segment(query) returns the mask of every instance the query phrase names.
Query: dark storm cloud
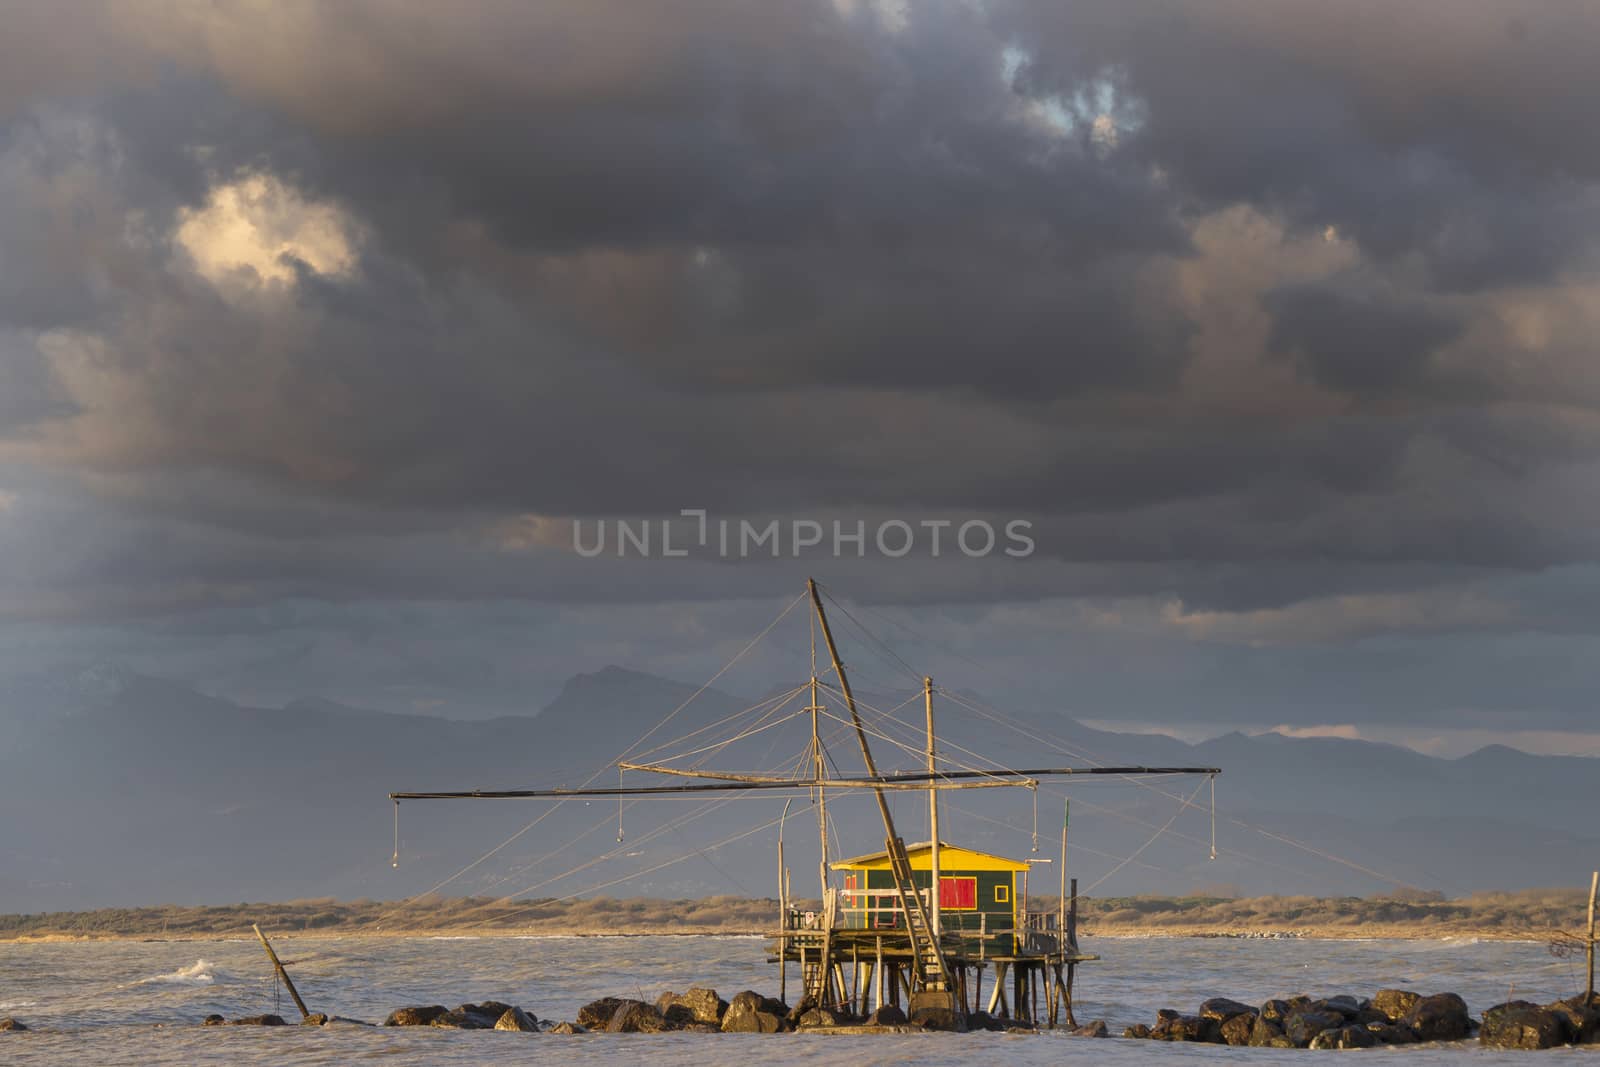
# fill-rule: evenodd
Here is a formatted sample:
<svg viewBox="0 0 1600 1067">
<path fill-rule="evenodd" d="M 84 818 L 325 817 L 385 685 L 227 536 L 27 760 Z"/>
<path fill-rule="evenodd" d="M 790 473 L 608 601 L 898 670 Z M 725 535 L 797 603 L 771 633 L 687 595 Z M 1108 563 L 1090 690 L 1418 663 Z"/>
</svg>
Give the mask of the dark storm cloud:
<svg viewBox="0 0 1600 1067">
<path fill-rule="evenodd" d="M 1460 335 L 1464 325 L 1460 318 L 1416 301 L 1409 302 L 1382 291 L 1364 291 L 1334 282 L 1288 286 L 1266 294 L 1265 303 L 1274 320 L 1268 347 L 1293 357 L 1302 371 L 1319 384 L 1339 391 L 1369 394 L 1402 390 L 1415 386 L 1424 378 L 1435 350 Z"/>
<path fill-rule="evenodd" d="M 569 556 L 510 552 L 489 533 L 520 515 L 645 515 L 701 506 L 732 514 L 1024 515 L 1038 524 L 1039 559 L 1016 565 L 843 566 L 868 595 L 890 601 L 1168 598 L 1193 612 L 1264 612 L 1339 596 L 1422 597 L 1496 570 L 1582 564 L 1599 551 L 1581 490 L 1600 456 L 1591 340 L 1595 323 L 1596 18 L 1583 7 L 1224 3 L 913 5 L 900 23 L 868 4 L 503 4 L 468 10 L 374 4 L 32 8 L 0 46 L 0 338 L 0 460 L 67 484 L 6 482 L 12 554 L 10 618 L 124 616 L 281 597 L 638 600 L 759 595 L 793 576 L 773 565 L 575 566 Z M 235 237 L 180 232 L 251 179 L 271 179 L 273 232 L 247 268 L 205 261 Z M 347 263 L 315 241 L 335 224 Z M 1408 619 L 1389 599 L 1375 618 Z"/>
</svg>

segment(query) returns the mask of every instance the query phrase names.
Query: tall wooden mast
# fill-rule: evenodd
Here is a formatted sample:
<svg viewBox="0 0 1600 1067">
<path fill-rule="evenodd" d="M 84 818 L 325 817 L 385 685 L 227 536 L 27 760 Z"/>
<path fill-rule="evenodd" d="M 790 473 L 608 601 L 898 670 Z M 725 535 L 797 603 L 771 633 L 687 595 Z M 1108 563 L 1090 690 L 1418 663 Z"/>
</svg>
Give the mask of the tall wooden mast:
<svg viewBox="0 0 1600 1067">
<path fill-rule="evenodd" d="M 898 834 L 883 789 L 873 788 L 874 794 L 886 833 L 886 849 L 916 963 L 916 976 L 922 990 L 944 992 L 950 989 L 949 972 L 938 940 L 933 932 L 923 900 L 915 885 L 910 863 L 903 840 Z M 879 779 L 879 775 L 844 665 L 839 655 L 815 580 L 808 579 L 807 586 L 825 643 L 854 727 L 869 779 Z"/>
</svg>

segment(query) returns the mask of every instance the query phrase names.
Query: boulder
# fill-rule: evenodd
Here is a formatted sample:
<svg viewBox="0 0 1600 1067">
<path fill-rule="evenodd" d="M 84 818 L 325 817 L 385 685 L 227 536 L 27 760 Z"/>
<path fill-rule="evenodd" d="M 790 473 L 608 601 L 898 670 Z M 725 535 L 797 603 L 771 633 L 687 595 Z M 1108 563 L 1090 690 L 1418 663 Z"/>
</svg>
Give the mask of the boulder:
<svg viewBox="0 0 1600 1067">
<path fill-rule="evenodd" d="M 1391 1021 L 1398 1021 L 1405 1017 L 1422 996 L 1412 991 L 1393 989 L 1381 989 L 1372 999 L 1372 1007 L 1381 1012 Z"/>
<path fill-rule="evenodd" d="M 1006 1024 L 1001 1020 L 983 1011 L 968 1013 L 967 1022 L 969 1031 L 1003 1032 L 1007 1029 Z"/>
<path fill-rule="evenodd" d="M 1566 1022 L 1570 1041 L 1575 1044 L 1591 1044 L 1600 1043 L 1600 998 L 1588 1004 L 1583 1001 L 1585 997 L 1581 994 L 1549 1005 L 1548 1009 L 1562 1016 Z"/>
<path fill-rule="evenodd" d="M 587 1030 L 605 1030 L 611 1018 L 623 1001 L 613 997 L 603 997 L 580 1008 L 576 1020 L 577 1024 Z"/>
<path fill-rule="evenodd" d="M 606 1033 L 656 1033 L 672 1028 L 652 1004 L 636 1000 L 624 1000 L 617 1008 L 606 1025 Z"/>
<path fill-rule="evenodd" d="M 306 1025 L 321 1026 L 325 1025 L 330 1021 L 330 1017 L 323 1013 L 311 1013 L 302 1019 L 301 1025 Z"/>
<path fill-rule="evenodd" d="M 1269 1019 L 1263 1015 L 1255 1017 L 1247 1042 L 1250 1047 L 1270 1047 L 1273 1040 L 1284 1039 L 1284 1030 L 1279 1022 Z"/>
<path fill-rule="evenodd" d="M 908 1020 L 904 1012 L 897 1006 L 890 1004 L 885 1004 L 870 1014 L 866 1021 L 869 1025 L 886 1026 L 906 1024 Z"/>
<path fill-rule="evenodd" d="M 387 1017 L 382 1025 L 387 1026 L 426 1026 L 431 1024 L 434 1019 L 447 1014 L 449 1010 L 440 1004 L 430 1006 L 420 1006 L 404 1007 L 393 1012 Z"/>
<path fill-rule="evenodd" d="M 1362 1005 L 1355 997 L 1347 995 L 1338 995 L 1313 1002 L 1311 1006 L 1314 1010 L 1335 1011 L 1343 1015 L 1347 1019 L 1354 1019 L 1361 1010 Z"/>
<path fill-rule="evenodd" d="M 1256 1014 L 1256 1009 L 1239 1001 L 1224 997 L 1214 997 L 1200 1005 L 1200 1018 L 1205 1019 L 1215 1019 L 1219 1022 L 1226 1022 L 1233 1017 L 1245 1014 Z"/>
<path fill-rule="evenodd" d="M 0 1031 L 27 1031 L 29 1028 L 24 1024 L 13 1017 L 6 1017 L 0 1018 Z"/>
<path fill-rule="evenodd" d="M 1253 1011 L 1247 1014 L 1235 1015 L 1225 1020 L 1221 1025 L 1221 1034 L 1225 1043 L 1231 1046 L 1245 1046 L 1250 1044 L 1250 1039 L 1254 1029 L 1258 1022 L 1258 1018 Z"/>
<path fill-rule="evenodd" d="M 224 1025 L 226 1022 L 225 1017 L 220 1014 L 213 1013 L 206 1016 L 203 1021 L 202 1025 L 207 1026 L 213 1026 Z M 0 1020 L 1 1023 L 6 1020 Z"/>
<path fill-rule="evenodd" d="M 502 1031 L 537 1032 L 538 1026 L 536 1018 L 525 1012 L 521 1008 L 512 1006 L 506 1009 L 495 1023 L 494 1029 Z"/>
<path fill-rule="evenodd" d="M 1371 1033 L 1379 1045 L 1400 1045 L 1416 1043 L 1418 1039 L 1417 1034 L 1402 1023 L 1370 1022 L 1363 1025 Z"/>
<path fill-rule="evenodd" d="M 231 1025 L 283 1026 L 287 1024 L 282 1017 L 275 1014 L 263 1014 L 259 1015 L 242 1017 L 232 1020 Z"/>
<path fill-rule="evenodd" d="M 461 1028 L 470 1028 L 493 1029 L 498 1020 L 511 1005 L 496 1001 L 487 1001 L 480 1003 L 466 1003 L 459 1005 L 451 1015 L 465 1018 L 471 1022 L 472 1026 L 465 1026 Z"/>
<path fill-rule="evenodd" d="M 1124 1029 L 1122 1037 L 1130 1039 L 1148 1039 L 1152 1037 L 1152 1032 L 1150 1027 L 1144 1024 L 1135 1024 Z"/>
<path fill-rule="evenodd" d="M 1306 1007 L 1295 1011 L 1289 1015 L 1284 1024 L 1284 1035 L 1295 1047 L 1306 1048 L 1310 1046 L 1311 1041 L 1325 1030 L 1336 1029 L 1343 1026 L 1345 1022 L 1344 1016 L 1339 1012 L 1319 1011 Z"/>
<path fill-rule="evenodd" d="M 1312 1039 L 1308 1047 L 1314 1049 L 1346 1049 L 1374 1047 L 1377 1043 L 1376 1039 L 1365 1027 L 1354 1025 L 1346 1025 L 1341 1027 L 1325 1030 Z"/>
<path fill-rule="evenodd" d="M 1569 1043 L 1570 1033 L 1566 1018 L 1555 1011 L 1524 1001 L 1512 1001 L 1486 1010 L 1479 1034 L 1480 1043 L 1487 1047 L 1507 1049 L 1544 1049 L 1563 1046 Z"/>
<path fill-rule="evenodd" d="M 763 1033 L 777 1033 L 781 1029 L 784 1020 L 774 1013 L 753 1009 L 737 1008 L 730 1002 L 730 1007 L 721 1025 L 722 1032 Z"/>
<path fill-rule="evenodd" d="M 1424 1041 L 1446 1041 L 1463 1039 L 1470 1035 L 1473 1025 L 1465 1003 L 1459 995 L 1452 992 L 1423 997 L 1416 1001 L 1401 1021 L 1412 1029 Z"/>
<path fill-rule="evenodd" d="M 492 1029 L 496 1020 L 479 1014 L 464 1012 L 458 1009 L 434 1017 L 428 1024 L 430 1027 L 470 1030 Z"/>
<path fill-rule="evenodd" d="M 570 1035 L 581 1034 L 589 1032 L 587 1028 L 579 1024 L 568 1022 L 559 1022 L 547 1032 L 553 1034 Z"/>
<path fill-rule="evenodd" d="M 735 1005 L 744 1005 L 747 1010 L 765 1011 L 780 1017 L 787 1017 L 790 1013 L 790 1009 L 783 1001 L 760 994 L 752 990 L 745 990 L 738 994 L 730 1001 L 728 1010 L 732 1010 Z M 802 1001 L 805 1007 L 816 1006 L 813 1000 L 809 1005 Z"/>
<path fill-rule="evenodd" d="M 656 1008 L 665 1017 L 671 1019 L 674 1013 L 670 1009 L 681 1008 L 688 1012 L 688 1021 L 719 1024 L 728 1008 L 728 1003 L 720 998 L 715 990 L 693 986 L 681 995 L 670 991 L 663 993 L 656 1003 Z"/>
<path fill-rule="evenodd" d="M 1214 1019 L 1221 1023 L 1233 1017 L 1248 1014 L 1253 1015 L 1257 1012 L 1254 1007 L 1226 997 L 1217 997 L 1206 1000 L 1201 1004 L 1198 1014 L 1201 1018 Z"/>
<path fill-rule="evenodd" d="M 1281 1027 L 1286 1018 L 1298 1006 L 1285 999 L 1272 999 L 1265 1002 L 1259 1010 L 1259 1014 L 1262 1019 L 1276 1023 Z M 1309 999 L 1305 999 L 1305 1003 L 1309 1004 Z"/>
<path fill-rule="evenodd" d="M 1222 1043 L 1220 1024 L 1214 1019 L 1205 1019 L 1195 1016 L 1178 1016 L 1174 1018 L 1159 1018 L 1156 1026 L 1150 1030 L 1152 1039 L 1179 1042 Z"/>
<path fill-rule="evenodd" d="M 848 1024 L 850 1018 L 831 1009 L 817 1007 L 809 1009 L 798 1017 L 794 1022 L 795 1029 L 809 1029 L 835 1027 Z"/>
<path fill-rule="evenodd" d="M 1109 1036 L 1108 1027 L 1104 1020 L 1096 1019 L 1071 1031 L 1072 1036 L 1096 1038 L 1104 1038 Z"/>
</svg>

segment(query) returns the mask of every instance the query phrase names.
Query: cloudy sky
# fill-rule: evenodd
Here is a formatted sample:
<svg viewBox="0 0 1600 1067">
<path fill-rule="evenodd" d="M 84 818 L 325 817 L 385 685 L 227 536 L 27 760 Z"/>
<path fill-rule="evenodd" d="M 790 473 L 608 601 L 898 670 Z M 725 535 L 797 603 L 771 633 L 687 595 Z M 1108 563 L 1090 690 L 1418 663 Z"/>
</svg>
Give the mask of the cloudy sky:
<svg viewBox="0 0 1600 1067">
<path fill-rule="evenodd" d="M 613 662 L 698 682 L 775 614 L 806 573 L 919 637 L 901 652 L 943 677 L 1095 721 L 1198 734 L 1274 727 L 1396 739 L 1446 753 L 1501 739 L 1538 751 L 1600 751 L 1593 695 L 1600 683 L 1600 117 L 1600 6 L 1501 0 L 1126 1 L 430 2 L 6 3 L 0 50 L 0 682 L 113 661 L 257 701 L 319 695 L 377 707 L 469 715 L 539 706 L 567 675 Z M 576 554 L 571 527 L 661 520 L 695 507 L 736 523 L 1030 522 L 1032 555 L 856 551 L 739 559 Z"/>
</svg>

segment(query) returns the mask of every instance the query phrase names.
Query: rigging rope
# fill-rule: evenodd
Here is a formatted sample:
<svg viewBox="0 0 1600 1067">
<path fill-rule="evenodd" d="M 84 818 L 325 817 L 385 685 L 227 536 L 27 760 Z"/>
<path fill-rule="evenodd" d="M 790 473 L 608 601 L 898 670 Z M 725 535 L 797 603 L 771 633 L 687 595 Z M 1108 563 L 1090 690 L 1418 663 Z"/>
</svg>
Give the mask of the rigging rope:
<svg viewBox="0 0 1600 1067">
<path fill-rule="evenodd" d="M 1117 864 L 1109 871 L 1087 887 L 1083 892 L 1087 895 L 1134 860 L 1163 834 L 1191 804 L 1205 784 L 1202 780 L 1192 795 L 1181 803 L 1178 809 L 1167 822 L 1150 838 L 1133 853 Z"/>
<path fill-rule="evenodd" d="M 627 758 L 631 752 L 646 741 L 713 685 L 761 641 L 800 603 L 809 596 L 803 591 L 787 604 L 775 618 L 731 659 L 698 689 L 636 740 L 606 766 L 598 769 L 585 780 L 580 788 L 587 788 L 609 767 Z M 401 902 L 400 907 L 411 904 L 422 897 L 430 895 L 477 867 L 533 829 L 567 802 L 559 800 L 543 812 L 488 851 L 423 893 L 415 895 Z M 392 909 L 381 916 L 380 920 L 391 913 Z"/>
</svg>

